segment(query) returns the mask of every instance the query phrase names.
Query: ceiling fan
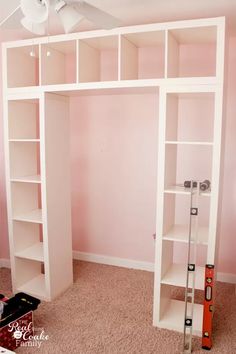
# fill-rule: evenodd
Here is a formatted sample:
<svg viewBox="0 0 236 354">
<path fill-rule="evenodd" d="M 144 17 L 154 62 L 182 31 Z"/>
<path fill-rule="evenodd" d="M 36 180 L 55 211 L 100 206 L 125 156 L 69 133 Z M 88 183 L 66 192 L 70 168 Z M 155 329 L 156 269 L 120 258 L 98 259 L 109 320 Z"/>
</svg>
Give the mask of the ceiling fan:
<svg viewBox="0 0 236 354">
<path fill-rule="evenodd" d="M 7 22 L 16 12 L 21 11 L 24 16 L 21 20 L 21 23 L 24 28 L 33 33 L 39 35 L 45 35 L 48 29 L 48 21 L 51 8 L 58 15 L 66 33 L 72 32 L 84 18 L 92 22 L 96 25 L 104 29 L 109 29 L 121 26 L 121 21 L 96 7 L 84 1 L 58 0 L 21 0 L 19 6 L 0 23 L 0 26 Z"/>
</svg>

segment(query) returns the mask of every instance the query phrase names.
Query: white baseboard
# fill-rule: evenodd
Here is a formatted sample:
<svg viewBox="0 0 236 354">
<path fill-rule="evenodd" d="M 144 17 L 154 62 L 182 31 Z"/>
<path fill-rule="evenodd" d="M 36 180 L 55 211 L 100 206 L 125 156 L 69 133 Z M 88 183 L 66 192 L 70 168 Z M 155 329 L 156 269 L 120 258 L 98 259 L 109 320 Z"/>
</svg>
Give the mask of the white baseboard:
<svg viewBox="0 0 236 354">
<path fill-rule="evenodd" d="M 96 254 L 81 252 L 77 251 L 73 251 L 73 258 L 77 260 L 109 265 L 122 267 L 132 269 L 143 270 L 153 272 L 154 270 L 154 263 L 127 259 L 122 258 Z M 236 284 L 236 274 L 217 272 L 217 280 L 223 282 L 229 283 Z M 0 259 L 0 267 L 10 268 L 10 259 Z"/>
<path fill-rule="evenodd" d="M 0 259 L 0 268 L 4 267 L 5 268 L 11 268 L 10 259 Z"/>
<path fill-rule="evenodd" d="M 127 268 L 142 270 L 149 271 L 154 271 L 154 263 L 150 262 L 139 261 L 121 258 L 102 255 L 89 253 L 81 252 L 77 251 L 73 251 L 73 257 L 74 259 L 96 263 L 109 265 L 122 267 Z"/>
<path fill-rule="evenodd" d="M 236 274 L 228 273 L 217 272 L 217 280 L 222 282 L 233 283 L 231 284 L 236 284 Z"/>
</svg>

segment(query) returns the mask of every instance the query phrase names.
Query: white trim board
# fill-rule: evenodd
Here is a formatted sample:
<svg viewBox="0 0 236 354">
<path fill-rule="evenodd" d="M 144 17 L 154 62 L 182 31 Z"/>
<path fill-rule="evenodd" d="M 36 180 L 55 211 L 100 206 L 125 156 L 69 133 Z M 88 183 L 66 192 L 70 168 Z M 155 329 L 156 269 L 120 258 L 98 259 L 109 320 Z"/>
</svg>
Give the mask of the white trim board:
<svg viewBox="0 0 236 354">
<path fill-rule="evenodd" d="M 0 258 L 0 268 L 4 267 L 5 268 L 11 268 L 10 259 L 6 259 Z"/>
<path fill-rule="evenodd" d="M 127 268 L 147 271 L 154 272 L 154 263 L 134 260 L 108 256 L 90 253 L 81 252 L 77 251 L 73 251 L 73 257 L 74 259 L 84 261 L 115 266 Z"/>
<path fill-rule="evenodd" d="M 91 262 L 95 263 L 121 267 L 133 269 L 142 270 L 153 272 L 154 270 L 154 263 L 127 259 L 122 258 L 96 254 L 76 251 L 73 251 L 73 258 L 76 260 Z M 217 272 L 217 280 L 223 282 L 229 283 L 236 284 L 236 274 Z M 10 268 L 10 259 L 0 259 L 0 267 Z"/>
<path fill-rule="evenodd" d="M 229 283 L 236 284 L 236 274 L 228 273 L 217 272 L 217 281 L 219 281 Z"/>
</svg>

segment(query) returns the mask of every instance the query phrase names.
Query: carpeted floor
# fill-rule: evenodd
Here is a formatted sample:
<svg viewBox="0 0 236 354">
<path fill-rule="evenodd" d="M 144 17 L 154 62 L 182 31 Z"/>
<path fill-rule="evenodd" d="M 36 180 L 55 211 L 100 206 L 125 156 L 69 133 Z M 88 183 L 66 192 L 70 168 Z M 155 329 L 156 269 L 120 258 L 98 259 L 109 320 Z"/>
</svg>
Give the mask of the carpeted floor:
<svg viewBox="0 0 236 354">
<path fill-rule="evenodd" d="M 74 266 L 74 285 L 62 296 L 50 303 L 42 303 L 36 312 L 34 318 L 36 327 L 43 328 L 49 337 L 48 341 L 43 342 L 40 348 L 18 348 L 16 352 L 24 354 L 32 353 L 43 354 L 59 354 L 64 353 L 73 354 L 182 354 L 182 347 L 183 335 L 179 333 L 152 327 L 153 279 L 153 274 L 148 272 L 75 261 Z M 218 353 L 236 354 L 236 300 L 234 285 L 217 282 L 217 294 L 216 309 L 214 321 L 215 325 L 214 334 L 214 347 L 211 351 L 212 354 Z M 0 292 L 11 296 L 10 270 L 2 268 L 0 272 Z M 193 354 L 207 353 L 201 347 L 201 342 L 199 338 L 193 338 Z M 181 293 L 177 291 L 173 296 L 182 297 Z M 198 299 L 202 296 L 197 294 Z"/>
</svg>

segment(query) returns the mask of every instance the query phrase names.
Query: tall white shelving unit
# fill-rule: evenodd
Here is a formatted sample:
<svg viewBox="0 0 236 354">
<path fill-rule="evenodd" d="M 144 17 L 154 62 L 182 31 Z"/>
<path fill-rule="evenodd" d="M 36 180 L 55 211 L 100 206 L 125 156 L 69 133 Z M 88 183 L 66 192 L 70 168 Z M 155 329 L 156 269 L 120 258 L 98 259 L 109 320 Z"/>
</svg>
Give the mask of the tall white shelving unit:
<svg viewBox="0 0 236 354">
<path fill-rule="evenodd" d="M 183 331 L 184 302 L 171 299 L 170 286 L 185 286 L 185 263 L 175 263 L 175 246 L 187 244 L 187 221 L 185 208 L 190 193 L 177 185 L 187 179 L 210 179 L 212 183 L 211 191 L 200 195 L 203 213 L 200 217 L 199 243 L 206 249 L 207 256 L 206 263 L 215 263 L 215 253 L 220 162 L 220 148 L 223 90 L 224 42 L 224 18 L 204 19 L 125 27 L 107 31 L 95 31 L 50 37 L 50 41 L 46 38 L 13 42 L 3 44 L 3 82 L 7 196 L 13 288 L 15 292 L 21 290 L 47 300 L 52 299 L 72 284 L 72 257 L 70 211 L 69 154 L 69 96 L 83 95 L 116 93 L 155 93 L 159 99 L 159 138 L 157 194 L 157 225 L 154 304 L 154 325 Z M 201 334 L 202 306 L 196 305 L 194 333 Z M 196 288 L 203 289 L 203 267 L 198 266 Z M 201 116 L 195 113 L 194 107 L 201 107 Z M 188 164 L 193 158 L 197 160 L 195 164 Z M 210 55 L 205 55 L 205 49 L 210 50 Z"/>
</svg>

